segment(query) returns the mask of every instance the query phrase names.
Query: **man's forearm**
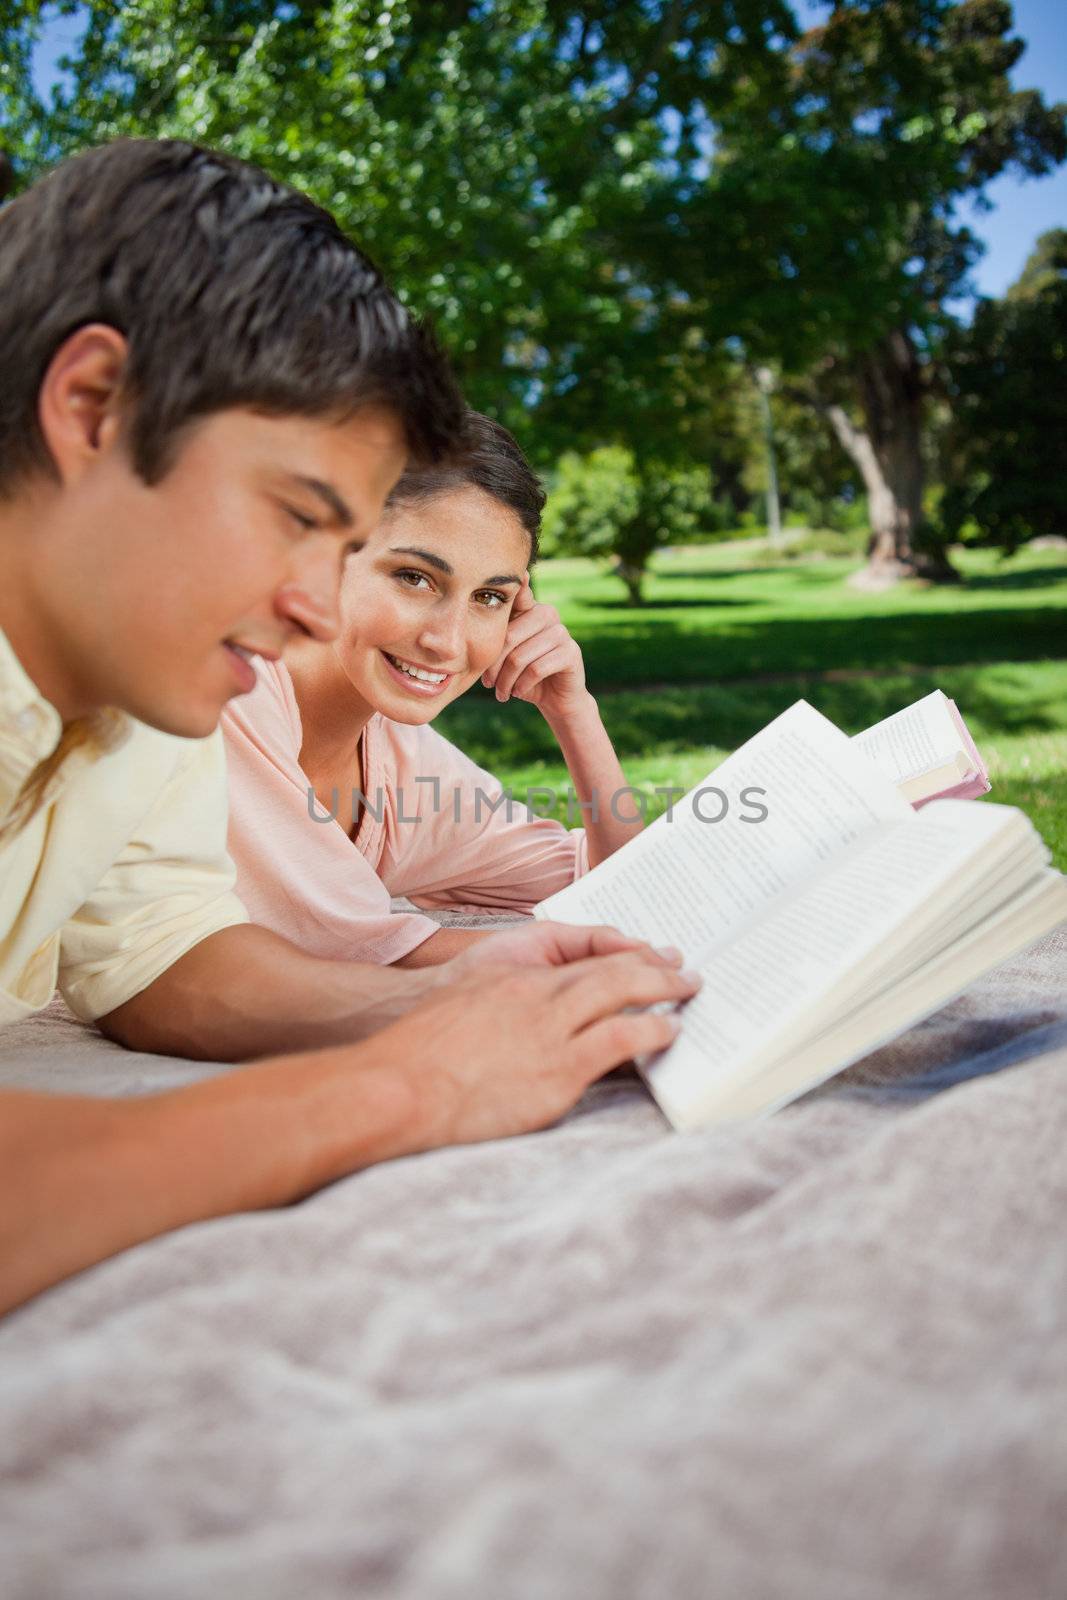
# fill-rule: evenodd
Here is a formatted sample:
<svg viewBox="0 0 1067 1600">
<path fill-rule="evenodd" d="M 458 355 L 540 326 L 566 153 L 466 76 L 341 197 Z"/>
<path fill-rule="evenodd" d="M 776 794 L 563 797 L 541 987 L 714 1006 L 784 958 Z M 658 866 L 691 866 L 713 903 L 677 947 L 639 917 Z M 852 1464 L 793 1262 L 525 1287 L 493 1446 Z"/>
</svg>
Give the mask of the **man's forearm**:
<svg viewBox="0 0 1067 1600">
<path fill-rule="evenodd" d="M 393 964 L 398 967 L 409 968 L 420 968 L 443 964 L 462 954 L 476 943 L 492 936 L 492 929 L 453 928 L 441 928 Z"/>
<path fill-rule="evenodd" d="M 205 1060 L 240 1061 L 283 1052 L 332 1045 L 365 1037 L 400 1017 L 444 981 L 439 966 L 411 972 L 353 962 L 324 961 L 308 955 L 269 930 L 242 924 L 216 932 L 191 949 L 142 992 L 98 1021 L 103 1032 L 129 1048 Z"/>
</svg>

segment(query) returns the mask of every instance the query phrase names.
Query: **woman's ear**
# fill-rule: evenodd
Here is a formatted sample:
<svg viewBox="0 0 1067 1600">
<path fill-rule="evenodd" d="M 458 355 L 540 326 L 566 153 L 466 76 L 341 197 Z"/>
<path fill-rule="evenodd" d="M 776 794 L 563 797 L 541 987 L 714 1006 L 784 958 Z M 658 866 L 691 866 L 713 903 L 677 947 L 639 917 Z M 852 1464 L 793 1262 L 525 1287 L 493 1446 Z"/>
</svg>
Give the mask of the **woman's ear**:
<svg viewBox="0 0 1067 1600">
<path fill-rule="evenodd" d="M 121 431 L 121 404 L 128 353 L 128 342 L 117 330 L 105 324 L 89 324 L 73 333 L 58 347 L 48 366 L 38 396 L 38 420 L 43 438 L 62 483 L 73 482 L 118 441 Z"/>
</svg>

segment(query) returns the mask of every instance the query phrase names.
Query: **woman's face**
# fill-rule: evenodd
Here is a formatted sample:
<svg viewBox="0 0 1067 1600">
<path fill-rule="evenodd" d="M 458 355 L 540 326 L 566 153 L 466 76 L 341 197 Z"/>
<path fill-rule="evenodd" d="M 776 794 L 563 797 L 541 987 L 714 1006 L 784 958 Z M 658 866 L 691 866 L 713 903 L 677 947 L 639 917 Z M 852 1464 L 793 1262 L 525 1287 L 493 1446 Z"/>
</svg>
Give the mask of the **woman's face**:
<svg viewBox="0 0 1067 1600">
<path fill-rule="evenodd" d="M 471 686 L 500 655 L 513 603 L 527 567 L 530 540 L 517 515 L 480 489 L 469 486 L 387 511 L 365 544 L 347 557 L 341 591 L 341 631 L 333 648 L 346 676 L 365 703 L 395 721 L 411 724 L 426 723 Z"/>
</svg>

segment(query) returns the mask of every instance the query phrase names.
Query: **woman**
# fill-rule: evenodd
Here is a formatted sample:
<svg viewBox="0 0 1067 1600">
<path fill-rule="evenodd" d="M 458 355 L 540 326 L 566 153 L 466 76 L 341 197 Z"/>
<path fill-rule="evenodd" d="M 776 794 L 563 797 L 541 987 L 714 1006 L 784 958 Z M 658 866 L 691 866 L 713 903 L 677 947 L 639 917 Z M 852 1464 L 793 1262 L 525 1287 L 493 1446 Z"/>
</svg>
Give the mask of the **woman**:
<svg viewBox="0 0 1067 1600">
<path fill-rule="evenodd" d="M 320 956 L 420 965 L 446 961 L 484 930 L 445 929 L 418 913 L 390 913 L 391 896 L 406 897 L 425 906 L 469 905 L 526 912 L 633 837 L 641 822 L 594 700 L 586 688 L 581 652 L 553 609 L 533 601 L 528 574 L 536 549 L 544 492 L 510 433 L 472 412 L 469 451 L 461 466 L 403 476 L 374 532 L 347 555 L 341 593 L 341 634 L 333 644 L 297 639 L 283 664 L 258 660 L 256 689 L 228 706 L 224 719 L 231 793 L 230 849 L 238 868 L 238 891 L 253 918 Z M 559 741 L 587 826 L 573 831 L 506 801 L 500 784 L 429 727 L 432 718 L 480 679 L 503 702 L 514 696 L 538 706 Z"/>
</svg>

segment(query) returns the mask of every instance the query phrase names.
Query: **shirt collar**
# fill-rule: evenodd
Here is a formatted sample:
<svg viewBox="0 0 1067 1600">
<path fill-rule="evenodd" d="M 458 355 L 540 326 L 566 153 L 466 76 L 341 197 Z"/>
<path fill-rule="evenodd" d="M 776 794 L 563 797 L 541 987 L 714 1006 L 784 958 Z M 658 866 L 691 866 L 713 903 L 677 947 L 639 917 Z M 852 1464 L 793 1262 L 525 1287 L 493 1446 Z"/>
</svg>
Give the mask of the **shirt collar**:
<svg viewBox="0 0 1067 1600">
<path fill-rule="evenodd" d="M 44 698 L 26 672 L 4 632 L 0 628 L 0 713 L 4 733 L 13 738 L 37 761 L 46 759 L 58 745 L 62 732 L 62 719 L 54 706 Z"/>
<path fill-rule="evenodd" d="M 64 727 L 60 713 L 41 693 L 23 667 L 4 631 L 0 628 L 0 813 L 5 812 L 26 779 L 39 764 L 54 754 L 63 735 Z M 132 729 L 132 718 L 116 708 L 103 708 L 87 717 L 88 737 L 79 743 L 77 766 L 87 759 L 94 759 L 126 741 Z"/>
</svg>

